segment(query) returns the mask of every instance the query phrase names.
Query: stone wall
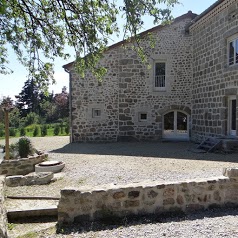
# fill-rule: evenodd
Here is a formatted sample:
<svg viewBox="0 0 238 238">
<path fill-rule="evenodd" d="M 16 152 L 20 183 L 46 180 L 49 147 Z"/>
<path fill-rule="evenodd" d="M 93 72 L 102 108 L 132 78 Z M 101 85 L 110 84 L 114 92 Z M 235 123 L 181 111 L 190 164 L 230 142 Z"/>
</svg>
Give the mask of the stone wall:
<svg viewBox="0 0 238 238">
<path fill-rule="evenodd" d="M 229 66 L 228 61 L 228 39 L 238 33 L 238 2 L 235 0 L 226 0 L 221 3 L 204 17 L 190 27 L 190 32 L 193 37 L 193 78 L 192 121 L 192 139 L 195 141 L 201 141 L 204 137 L 229 135 L 228 122 L 228 102 L 229 96 L 233 96 L 238 97 L 238 64 Z M 236 126 L 237 134 L 238 136 L 238 127 Z M 238 125 L 238 120 L 236 123 Z"/>
<path fill-rule="evenodd" d="M 69 223 L 86 220 L 96 220 L 111 217 L 121 217 L 133 215 L 159 214 L 167 212 L 188 212 L 203 209 L 228 205 L 238 205 L 237 195 L 238 193 L 238 169 L 225 169 L 222 177 L 217 178 L 194 180 L 181 182 L 165 183 L 148 182 L 139 184 L 131 184 L 124 186 L 109 185 L 109 186 L 89 188 L 85 187 L 81 189 L 65 189 L 61 190 L 61 196 L 58 207 L 58 220 L 59 224 L 65 223 Z"/>
<path fill-rule="evenodd" d="M 107 68 L 108 72 L 100 84 L 90 72 L 86 72 L 85 78 L 80 78 L 73 68 L 70 69 L 71 116 L 72 132 L 72 141 L 114 141 L 132 138 L 139 140 L 156 140 L 162 137 L 163 119 L 163 115 L 172 110 L 179 110 L 190 114 L 191 103 L 192 73 L 192 37 L 185 33 L 185 27 L 195 16 L 190 12 L 176 19 L 171 25 L 158 27 L 150 30 L 151 36 L 155 41 L 155 46 L 151 47 L 151 41 L 144 35 L 140 43 L 149 57 L 149 66 L 143 63 L 135 51 L 132 49 L 130 44 L 124 45 L 120 43 L 110 47 L 105 53 L 101 61 L 101 65 Z M 154 66 L 155 62 L 166 62 L 166 86 L 164 90 L 160 91 L 154 87 Z M 92 113 L 93 109 L 100 109 L 101 115 L 97 117 L 93 117 Z M 147 120 L 139 120 L 139 113 L 147 113 Z"/>
<path fill-rule="evenodd" d="M 0 176 L 0 237 L 2 238 L 6 238 L 8 237 L 7 232 L 7 215 L 6 210 L 4 204 L 4 200 L 5 200 L 4 196 L 5 188 L 5 176 Z"/>
<path fill-rule="evenodd" d="M 0 174 L 3 174 L 8 176 L 11 175 L 25 175 L 27 174 L 35 171 L 35 165 L 44 161 L 48 156 L 48 154 L 43 154 L 41 155 L 31 156 L 27 158 L 3 160 L 0 165 Z"/>
</svg>

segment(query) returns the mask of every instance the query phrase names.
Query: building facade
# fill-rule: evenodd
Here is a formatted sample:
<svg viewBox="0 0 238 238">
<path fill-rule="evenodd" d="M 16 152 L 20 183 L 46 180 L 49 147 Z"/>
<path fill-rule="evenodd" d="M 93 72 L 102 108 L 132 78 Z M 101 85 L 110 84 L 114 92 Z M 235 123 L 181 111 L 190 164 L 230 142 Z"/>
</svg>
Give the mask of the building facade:
<svg viewBox="0 0 238 238">
<path fill-rule="evenodd" d="M 63 67 L 70 73 L 71 121 L 71 142 L 137 140 L 154 140 L 167 139 L 200 141 L 206 137 L 217 136 L 236 135 L 237 116 L 236 103 L 238 80 L 238 0 L 220 0 L 199 16 L 190 12 L 175 19 L 173 23 L 169 25 L 155 27 L 141 34 L 142 39 L 141 43 L 150 59 L 149 66 L 143 63 L 127 42 L 120 42 L 109 47 L 100 63 L 107 68 L 107 73 L 101 84 L 90 72 L 86 72 L 85 78 L 80 78 L 74 69 L 73 63 L 68 64 Z M 155 40 L 155 46 L 151 47 L 148 37 L 148 32 Z"/>
</svg>

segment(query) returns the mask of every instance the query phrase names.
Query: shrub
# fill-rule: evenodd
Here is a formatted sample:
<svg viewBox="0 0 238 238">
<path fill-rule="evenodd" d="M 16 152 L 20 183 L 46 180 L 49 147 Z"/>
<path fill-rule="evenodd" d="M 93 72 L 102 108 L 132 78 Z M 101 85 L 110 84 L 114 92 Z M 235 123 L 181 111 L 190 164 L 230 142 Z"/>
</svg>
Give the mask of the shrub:
<svg viewBox="0 0 238 238">
<path fill-rule="evenodd" d="M 54 135 L 59 135 L 60 130 L 60 126 L 59 125 L 55 125 L 54 130 Z"/>
<path fill-rule="evenodd" d="M 9 135 L 15 137 L 16 135 L 16 130 L 13 128 L 9 128 Z"/>
<path fill-rule="evenodd" d="M 35 126 L 33 133 L 33 135 L 35 138 L 38 134 L 39 136 L 39 126 Z"/>
<path fill-rule="evenodd" d="M 68 136 L 69 132 L 70 128 L 69 129 L 69 124 L 67 123 L 65 127 L 65 132 Z"/>
<path fill-rule="evenodd" d="M 0 129 L 0 137 L 3 137 L 5 135 L 5 131 L 2 129 Z"/>
<path fill-rule="evenodd" d="M 21 158 L 27 158 L 29 154 L 30 155 L 33 154 L 34 150 L 30 139 L 27 137 L 21 137 L 18 142 L 19 154 Z"/>
<path fill-rule="evenodd" d="M 9 155 L 10 159 L 12 159 L 17 158 L 19 155 L 19 147 L 18 143 L 13 143 L 15 144 L 10 144 L 9 149 L 9 154 L 10 156 Z"/>
<path fill-rule="evenodd" d="M 47 134 L 47 126 L 45 125 L 41 127 L 41 136 L 46 136 Z"/>
<path fill-rule="evenodd" d="M 25 128 L 21 128 L 20 131 L 20 136 L 25 136 L 26 134 Z"/>
<path fill-rule="evenodd" d="M 37 124 L 39 121 L 39 117 L 36 113 L 32 112 L 28 114 L 27 115 L 25 119 L 25 126 L 27 126 L 33 124 Z"/>
</svg>

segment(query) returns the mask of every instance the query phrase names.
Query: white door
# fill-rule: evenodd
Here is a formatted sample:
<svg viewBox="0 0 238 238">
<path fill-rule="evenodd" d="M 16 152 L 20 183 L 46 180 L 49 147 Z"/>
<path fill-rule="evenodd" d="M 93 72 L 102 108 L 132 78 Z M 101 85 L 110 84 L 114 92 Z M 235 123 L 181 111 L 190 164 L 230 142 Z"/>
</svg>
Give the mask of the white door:
<svg viewBox="0 0 238 238">
<path fill-rule="evenodd" d="M 180 111 L 174 110 L 176 111 L 172 111 L 164 115 L 163 120 L 163 138 L 172 139 L 184 140 L 188 140 L 189 138 L 189 130 L 188 115 Z"/>
<path fill-rule="evenodd" d="M 229 98 L 228 111 L 228 134 L 232 136 L 236 136 L 236 96 L 232 96 Z"/>
</svg>

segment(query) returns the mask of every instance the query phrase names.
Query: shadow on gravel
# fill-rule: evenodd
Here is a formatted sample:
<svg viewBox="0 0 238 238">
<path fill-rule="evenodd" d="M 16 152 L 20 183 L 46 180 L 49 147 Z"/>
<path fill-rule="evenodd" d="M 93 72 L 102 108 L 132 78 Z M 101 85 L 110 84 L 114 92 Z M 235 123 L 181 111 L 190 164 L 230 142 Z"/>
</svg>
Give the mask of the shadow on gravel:
<svg viewBox="0 0 238 238">
<path fill-rule="evenodd" d="M 68 144 L 63 147 L 59 149 L 50 151 L 50 152 L 55 153 L 78 154 L 110 155 L 127 156 L 147 157 L 168 158 L 182 159 L 195 160 L 205 160 L 227 162 L 238 162 L 237 154 L 211 153 L 195 153 L 194 151 L 198 145 L 193 143 L 187 142 L 118 142 L 116 143 L 74 143 Z"/>
<path fill-rule="evenodd" d="M 196 212 L 192 214 L 178 213 L 171 213 L 161 214 L 158 216 L 152 215 L 154 216 L 127 217 L 120 219 L 111 219 L 105 220 L 98 222 L 79 222 L 72 225 L 63 226 L 57 227 L 57 233 L 67 235 L 67 234 L 76 233 L 80 234 L 81 233 L 93 231 L 94 232 L 106 230 L 111 230 L 123 227 L 135 226 L 139 225 L 163 223 L 176 222 L 197 220 L 198 219 L 211 218 L 227 216 L 238 216 L 238 208 L 217 208 L 204 211 Z"/>
</svg>

